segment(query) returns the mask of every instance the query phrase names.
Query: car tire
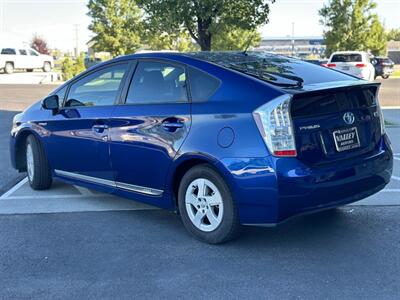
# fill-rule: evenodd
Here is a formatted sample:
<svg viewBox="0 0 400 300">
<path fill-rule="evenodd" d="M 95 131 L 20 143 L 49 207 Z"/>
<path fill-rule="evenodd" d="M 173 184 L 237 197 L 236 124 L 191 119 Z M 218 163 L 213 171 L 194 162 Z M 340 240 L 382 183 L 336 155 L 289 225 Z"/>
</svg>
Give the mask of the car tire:
<svg viewBox="0 0 400 300">
<path fill-rule="evenodd" d="M 230 190 L 224 179 L 209 165 L 203 164 L 194 167 L 187 172 L 183 177 L 180 183 L 178 194 L 178 205 L 182 221 L 186 229 L 196 238 L 202 241 L 212 244 L 220 244 L 234 239 L 239 235 L 241 227 L 239 220 L 239 216 L 237 207 Z"/>
<path fill-rule="evenodd" d="M 42 190 L 50 188 L 52 181 L 52 175 L 46 155 L 42 146 L 34 135 L 29 135 L 26 141 L 26 168 L 27 170 L 29 183 L 32 189 L 37 190 Z"/>
<path fill-rule="evenodd" d="M 25 71 L 29 72 L 33 72 L 35 70 L 31 69 L 28 69 Z"/>
<path fill-rule="evenodd" d="M 8 62 L 5 64 L 4 71 L 7 74 L 12 74 L 14 71 L 14 67 L 13 63 L 9 62 Z"/>
<path fill-rule="evenodd" d="M 389 75 L 382 75 L 383 80 L 384 79 L 388 79 L 389 77 Z"/>
<path fill-rule="evenodd" d="M 52 68 L 51 69 L 51 64 L 49 62 L 45 62 L 43 66 L 43 72 L 50 72 Z"/>
</svg>

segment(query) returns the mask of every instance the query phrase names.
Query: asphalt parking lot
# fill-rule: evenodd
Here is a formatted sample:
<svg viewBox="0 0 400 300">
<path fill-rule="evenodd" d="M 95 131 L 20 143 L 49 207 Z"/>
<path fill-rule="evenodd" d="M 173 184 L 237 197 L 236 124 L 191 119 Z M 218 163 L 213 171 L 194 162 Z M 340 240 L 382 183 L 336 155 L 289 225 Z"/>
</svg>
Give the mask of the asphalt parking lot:
<svg viewBox="0 0 400 300">
<path fill-rule="evenodd" d="M 400 292 L 400 164 L 400 109 L 383 110 L 391 125 L 386 129 L 392 141 L 395 155 L 393 176 L 389 185 L 378 194 L 340 209 L 295 218 L 275 228 L 245 227 L 241 239 L 225 245 L 213 246 L 196 241 L 187 234 L 177 215 L 135 202 L 58 182 L 48 191 L 31 191 L 22 173 L 19 184 L 8 187 L 0 199 L 0 299 L 38 299 L 153 298 L 226 298 L 279 299 L 286 298 L 313 299 L 378 299 L 399 299 Z M 2 134 L 8 129 L 10 118 L 16 111 L 16 107 L 32 99 L 15 103 L 0 102 L 0 149 L 4 166 L 8 155 Z M 14 173 L 3 168 L 2 174 L 9 180 Z"/>
</svg>

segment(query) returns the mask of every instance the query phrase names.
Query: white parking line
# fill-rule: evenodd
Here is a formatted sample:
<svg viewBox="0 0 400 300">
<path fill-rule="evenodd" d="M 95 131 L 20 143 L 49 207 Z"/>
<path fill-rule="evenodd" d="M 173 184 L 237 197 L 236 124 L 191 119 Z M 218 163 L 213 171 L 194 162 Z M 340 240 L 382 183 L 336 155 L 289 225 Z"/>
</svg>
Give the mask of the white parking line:
<svg viewBox="0 0 400 300">
<path fill-rule="evenodd" d="M 399 160 L 400 162 L 400 158 L 396 157 L 392 157 L 396 160 Z"/>
<path fill-rule="evenodd" d="M 390 178 L 400 181 L 400 177 L 396 176 L 393 176 Z"/>
<path fill-rule="evenodd" d="M 26 183 L 28 182 L 28 178 L 26 177 L 18 183 L 5 193 L 1 196 L 0 195 L 0 199 L 7 198 L 15 192 Z"/>
<path fill-rule="evenodd" d="M 380 192 L 400 192 L 400 189 L 385 189 Z"/>
<path fill-rule="evenodd" d="M 88 198 L 89 195 L 90 197 L 90 198 L 103 197 L 107 196 L 107 193 L 106 195 L 102 194 L 92 194 L 88 195 L 47 195 L 27 196 L 28 195 L 20 196 L 11 196 L 4 198 L 0 198 L 0 201 L 16 200 L 29 199 L 57 199 L 84 198 Z"/>
</svg>

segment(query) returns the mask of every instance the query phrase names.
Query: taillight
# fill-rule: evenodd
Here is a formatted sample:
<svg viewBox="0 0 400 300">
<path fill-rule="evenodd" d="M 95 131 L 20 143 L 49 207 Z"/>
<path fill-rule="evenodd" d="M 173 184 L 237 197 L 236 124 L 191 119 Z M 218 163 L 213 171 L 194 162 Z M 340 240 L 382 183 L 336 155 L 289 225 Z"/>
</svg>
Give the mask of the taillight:
<svg viewBox="0 0 400 300">
<path fill-rule="evenodd" d="M 271 154 L 275 156 L 284 157 L 292 157 L 297 156 L 292 122 L 290 114 L 290 109 L 291 97 L 292 96 L 285 94 L 263 105 L 254 111 L 253 115 L 260 132 Z"/>
<path fill-rule="evenodd" d="M 336 64 L 330 63 L 326 64 L 327 67 L 336 67 Z"/>
<path fill-rule="evenodd" d="M 367 67 L 365 66 L 367 65 L 362 63 L 360 64 L 356 64 L 355 66 L 359 68 Z"/>
<path fill-rule="evenodd" d="M 385 127 L 385 123 L 384 118 L 380 105 L 378 98 L 376 99 L 377 111 L 379 115 L 380 121 L 381 136 L 382 134 L 383 136 L 386 132 Z"/>
</svg>

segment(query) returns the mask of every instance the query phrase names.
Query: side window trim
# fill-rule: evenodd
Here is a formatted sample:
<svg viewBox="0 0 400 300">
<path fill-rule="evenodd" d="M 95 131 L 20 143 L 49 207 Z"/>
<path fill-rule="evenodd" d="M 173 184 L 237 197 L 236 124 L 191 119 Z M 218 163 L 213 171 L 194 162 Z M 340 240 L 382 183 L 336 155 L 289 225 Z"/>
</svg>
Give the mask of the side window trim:
<svg viewBox="0 0 400 300">
<path fill-rule="evenodd" d="M 123 83 L 121 91 L 120 96 L 117 100 L 116 105 L 123 105 L 125 104 L 129 89 L 131 82 L 133 79 L 134 74 L 136 71 L 138 64 L 138 60 L 131 60 L 129 64 L 129 70 L 126 75 L 127 75 Z"/>
<path fill-rule="evenodd" d="M 150 58 L 140 58 L 134 61 L 134 65 L 132 68 L 132 72 L 130 72 L 130 76 L 129 80 L 126 80 L 126 89 L 123 94 L 121 100 L 120 105 L 149 105 L 149 103 L 126 103 L 130 85 L 131 85 L 134 76 L 137 70 L 137 68 L 140 62 L 154 62 L 167 64 L 178 67 L 183 68 L 185 73 L 186 80 L 185 84 L 187 96 L 187 102 L 168 102 L 150 103 L 153 104 L 189 104 L 192 102 L 189 83 L 188 76 L 188 70 L 187 65 L 174 61 L 166 59 Z"/>
<path fill-rule="evenodd" d="M 72 85 L 96 72 L 100 71 L 107 68 L 125 64 L 127 65 L 128 72 L 125 73 L 121 81 L 120 87 L 118 91 L 116 99 L 113 104 L 101 106 L 103 107 L 108 106 L 112 106 L 117 105 L 120 101 L 120 100 L 122 93 L 123 88 L 126 84 L 128 76 L 132 67 L 132 63 L 134 63 L 130 60 L 126 60 L 122 61 L 108 64 L 98 68 L 94 68 L 94 69 L 77 76 L 77 77 L 72 79 L 67 85 L 68 85 L 68 87 L 63 100 L 62 106 L 60 106 L 60 110 L 66 109 L 70 109 L 72 107 L 64 107 L 65 103 L 68 98 L 70 91 Z M 95 106 L 80 106 L 76 107 L 73 108 L 88 108 L 97 107 Z"/>
</svg>

